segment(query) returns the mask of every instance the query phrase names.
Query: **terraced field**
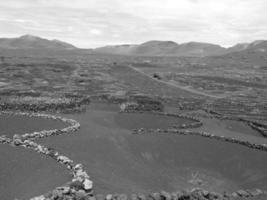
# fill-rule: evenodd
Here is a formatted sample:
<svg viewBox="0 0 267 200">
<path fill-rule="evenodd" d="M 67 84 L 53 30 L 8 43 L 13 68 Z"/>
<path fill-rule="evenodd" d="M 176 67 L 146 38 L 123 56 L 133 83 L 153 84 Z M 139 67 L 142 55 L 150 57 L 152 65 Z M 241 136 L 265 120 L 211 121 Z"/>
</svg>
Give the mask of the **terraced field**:
<svg viewBox="0 0 267 200">
<path fill-rule="evenodd" d="M 213 70 L 202 63 L 192 64 L 201 60 L 190 58 L 130 57 L 102 55 L 89 55 L 84 52 L 74 52 L 70 55 L 65 53 L 54 55 L 50 52 L 36 56 L 37 52 L 32 52 L 31 56 L 21 52 L 13 56 L 5 56 L 4 62 L 0 63 L 0 83 L 1 103 L 16 99 L 18 104 L 22 103 L 22 99 L 48 99 L 51 104 L 63 99 L 84 98 L 90 98 L 93 102 L 86 109 L 79 109 L 80 113 L 62 114 L 59 115 L 76 120 L 81 124 L 81 129 L 74 135 L 61 135 L 38 139 L 37 142 L 60 152 L 76 161 L 81 162 L 93 181 L 95 192 L 99 194 L 118 193 L 146 193 L 164 190 L 169 191 L 197 188 L 201 188 L 222 193 L 226 191 L 230 193 L 242 189 L 252 189 L 259 188 L 267 191 L 266 151 L 260 151 L 240 145 L 213 139 L 190 135 L 170 134 L 167 130 L 163 134 L 158 131 L 149 132 L 145 129 L 165 129 L 194 122 L 189 119 L 157 115 L 150 113 L 118 113 L 119 106 L 110 102 L 117 103 L 131 101 L 137 96 L 148 97 L 161 103 L 172 112 L 197 117 L 203 122 L 203 126 L 193 129 L 182 129 L 178 131 L 189 131 L 206 132 L 216 136 L 233 138 L 243 142 L 248 142 L 256 144 L 267 144 L 267 139 L 246 124 L 237 120 L 222 119 L 213 116 L 245 118 L 266 123 L 266 110 L 265 87 L 261 79 L 248 79 L 233 81 L 232 71 L 229 66 L 225 72 L 230 77 L 217 80 L 222 84 L 226 79 L 231 85 L 242 84 L 253 89 L 229 91 L 223 87 L 222 96 L 215 92 L 209 92 L 204 86 L 215 80 L 209 75 L 218 69 L 218 78 L 223 70 L 217 66 Z M 6 144 L 1 144 L 0 169 L 0 195 L 1 199 L 27 198 L 44 193 L 70 180 L 69 173 L 53 160 L 20 147 L 12 147 Z M 0 121 L 1 133 L 11 137 L 15 134 L 65 127 L 65 124 L 58 121 L 5 115 L 0 115 Z M 160 76 L 153 77 L 153 73 L 160 72 L 170 70 L 168 73 L 178 72 L 186 80 L 188 85 L 179 85 L 174 85 Z M 133 129 L 141 129 L 141 134 L 133 134 Z M 199 83 L 194 78 L 201 78 L 202 90 Z M 247 75 L 242 71 L 237 71 L 236 74 Z M 207 77 L 202 74 L 210 70 Z M 103 99 L 108 103 L 103 105 Z M 257 71 L 256 75 L 262 75 Z"/>
</svg>

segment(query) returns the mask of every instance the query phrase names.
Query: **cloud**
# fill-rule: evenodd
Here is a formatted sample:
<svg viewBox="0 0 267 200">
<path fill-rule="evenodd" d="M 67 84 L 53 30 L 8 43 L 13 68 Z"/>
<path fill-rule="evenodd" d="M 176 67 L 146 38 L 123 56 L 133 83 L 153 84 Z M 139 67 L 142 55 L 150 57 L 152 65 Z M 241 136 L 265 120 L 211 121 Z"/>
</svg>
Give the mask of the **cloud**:
<svg viewBox="0 0 267 200">
<path fill-rule="evenodd" d="M 258 39 L 267 39 L 267 20 L 266 16 L 267 0 L 225 0 L 221 1 L 213 0 L 120 0 L 56 0 L 10 0 L 0 2 L 0 36 L 18 36 L 21 34 L 32 34 L 50 38 L 55 38 L 71 42 L 78 46 L 85 47 L 90 47 L 127 42 L 128 43 L 140 43 L 145 41 L 154 39 L 167 40 L 173 40 L 179 43 L 195 40 L 205 42 L 210 42 L 228 46 L 240 42 L 252 41 Z"/>
<path fill-rule="evenodd" d="M 95 36 L 100 35 L 103 34 L 101 33 L 103 32 L 97 29 L 91 29 L 90 32 L 92 35 L 97 35 Z"/>
</svg>

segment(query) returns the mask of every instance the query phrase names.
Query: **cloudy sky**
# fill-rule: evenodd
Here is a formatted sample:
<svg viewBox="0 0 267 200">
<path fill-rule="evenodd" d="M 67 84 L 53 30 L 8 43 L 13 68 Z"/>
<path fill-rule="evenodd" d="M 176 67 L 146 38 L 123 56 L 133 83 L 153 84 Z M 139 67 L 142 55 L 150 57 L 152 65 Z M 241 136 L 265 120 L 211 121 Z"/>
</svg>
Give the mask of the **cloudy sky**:
<svg viewBox="0 0 267 200">
<path fill-rule="evenodd" d="M 104 45 L 128 43 L 141 43 L 150 40 L 171 40 L 181 43 L 191 41 L 211 42 L 226 46 L 241 42 L 248 42 L 259 39 L 267 39 L 267 0 L 0 0 L 0 37 L 15 37 L 26 34 L 30 34 L 52 39 L 56 38 L 73 44 L 79 47 L 96 47 Z"/>
</svg>

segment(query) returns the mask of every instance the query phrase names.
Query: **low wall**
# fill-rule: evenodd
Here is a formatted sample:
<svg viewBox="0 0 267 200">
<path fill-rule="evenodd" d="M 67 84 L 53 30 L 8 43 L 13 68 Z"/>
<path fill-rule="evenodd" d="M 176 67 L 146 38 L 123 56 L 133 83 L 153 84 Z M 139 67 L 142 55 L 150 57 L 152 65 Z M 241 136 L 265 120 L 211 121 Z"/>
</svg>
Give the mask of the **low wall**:
<svg viewBox="0 0 267 200">
<path fill-rule="evenodd" d="M 69 158 L 52 149 L 36 143 L 34 140 L 40 138 L 56 135 L 64 134 L 68 134 L 76 131 L 80 128 L 80 124 L 76 121 L 72 119 L 69 119 L 58 116 L 54 116 L 49 114 L 31 113 L 19 112 L 10 112 L 4 111 L 6 112 L 0 112 L 0 115 L 5 114 L 20 115 L 30 117 L 40 117 L 46 119 L 60 120 L 61 121 L 69 124 L 70 126 L 62 129 L 46 130 L 30 133 L 26 133 L 22 135 L 15 134 L 12 139 L 5 136 L 0 136 L 0 143 L 7 144 L 14 146 L 27 148 L 32 150 L 38 153 L 43 154 L 55 160 L 59 163 L 65 165 L 72 175 L 72 180 L 64 186 L 56 188 L 54 192 L 57 197 L 61 192 L 66 191 L 68 187 L 68 192 L 71 193 L 72 197 L 79 196 L 80 193 L 83 193 L 84 196 L 93 196 L 93 183 L 87 173 L 83 168 L 82 164 L 78 164 Z M 49 193 L 46 198 L 43 194 L 39 197 L 35 197 L 30 200 L 38 199 L 42 200 L 47 199 L 56 199 L 51 197 L 47 197 L 53 193 Z"/>
<path fill-rule="evenodd" d="M 201 127 L 203 124 L 200 120 L 194 117 L 190 116 L 183 115 L 179 114 L 168 113 L 164 112 L 150 111 L 152 112 L 140 111 L 124 110 L 119 112 L 122 113 L 138 113 L 140 114 L 145 113 L 149 113 L 149 114 L 165 116 L 173 117 L 186 119 L 194 121 L 193 123 L 188 124 L 174 125 L 173 128 L 181 129 L 196 128 Z"/>
<path fill-rule="evenodd" d="M 260 133 L 263 137 L 267 137 L 267 125 L 262 124 L 258 122 L 251 120 L 238 117 L 227 116 L 212 110 L 203 108 L 205 109 L 201 109 L 207 113 L 211 114 L 213 117 L 222 120 L 231 120 L 243 122 L 245 123 L 253 129 Z"/>
<path fill-rule="evenodd" d="M 15 110 L 19 111 L 38 112 L 44 111 L 55 112 L 82 112 L 86 109 L 82 106 L 90 103 L 90 98 L 88 97 L 83 97 L 81 98 L 72 98 L 65 101 L 63 100 L 58 103 L 44 102 L 37 102 L 31 103 L 33 102 L 27 102 L 27 103 L 22 101 L 20 102 L 9 102 L 8 101 L 4 102 L 0 102 L 0 111 L 4 111 L 8 110 L 12 111 Z"/>
</svg>

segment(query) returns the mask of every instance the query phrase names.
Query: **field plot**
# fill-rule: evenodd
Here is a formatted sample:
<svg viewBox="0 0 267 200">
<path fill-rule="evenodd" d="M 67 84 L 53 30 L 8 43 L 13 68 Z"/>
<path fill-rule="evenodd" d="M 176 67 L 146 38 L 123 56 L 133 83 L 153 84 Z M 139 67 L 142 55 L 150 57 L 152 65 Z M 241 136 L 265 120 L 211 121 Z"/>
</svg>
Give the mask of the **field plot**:
<svg viewBox="0 0 267 200">
<path fill-rule="evenodd" d="M 114 66 L 110 71 L 111 74 L 116 77 L 119 81 L 123 83 L 124 87 L 126 86 L 126 88 L 131 90 L 131 89 L 142 92 L 143 93 L 152 95 L 156 96 L 169 97 L 188 97 L 195 98 L 200 96 L 201 98 L 201 95 L 196 95 L 193 93 L 185 91 L 187 90 L 182 90 L 176 87 L 168 85 L 164 83 L 159 82 L 148 77 L 146 75 L 139 72 L 130 67 L 124 66 Z"/>
<path fill-rule="evenodd" d="M 57 163 L 53 160 L 45 157 L 30 150 L 22 148 L 14 147 L 4 144 L 0 144 L 0 150 L 1 154 L 0 159 L 0 199 L 7 200 L 18 198 L 21 199 L 25 199 L 42 194 L 54 188 L 63 184 L 69 180 L 70 176 L 68 171 L 62 166 Z"/>
<path fill-rule="evenodd" d="M 168 65 L 166 60 L 162 59 L 161 67 L 151 62 L 149 67 L 144 63 L 140 62 L 133 65 L 133 67 L 151 77 L 162 82 L 176 86 L 196 94 L 202 94 L 211 97 L 215 97 L 208 100 L 210 108 L 224 115 L 239 117 L 255 120 L 266 121 L 267 117 L 266 101 L 267 97 L 267 75 L 266 71 L 260 68 L 254 67 L 254 61 L 251 63 L 243 63 L 238 60 L 222 60 L 218 58 L 209 58 L 197 59 L 182 59 L 176 64 Z"/>
<path fill-rule="evenodd" d="M 241 188 L 249 189 L 256 187 L 266 189 L 267 182 L 266 159 L 266 152 L 258 151 L 238 145 L 195 136 L 167 135 L 132 135 L 130 131 L 122 127 L 118 120 L 118 115 L 114 108 L 104 110 L 101 106 L 97 106 L 91 105 L 86 113 L 66 116 L 75 119 L 81 123 L 81 128 L 77 134 L 65 136 L 58 136 L 42 139 L 37 142 L 55 147 L 61 152 L 65 152 L 67 156 L 75 158 L 83 163 L 86 169 L 94 181 L 96 193 L 128 193 L 149 192 L 162 190 L 173 191 L 188 188 L 200 187 L 214 191 L 234 191 Z M 129 120 L 136 121 L 138 117 L 134 115 L 130 115 Z M 150 117 L 141 115 L 138 121 Z M 170 125 L 162 122 L 164 126 Z M 151 122 L 156 119 L 150 118 Z"/>
</svg>

